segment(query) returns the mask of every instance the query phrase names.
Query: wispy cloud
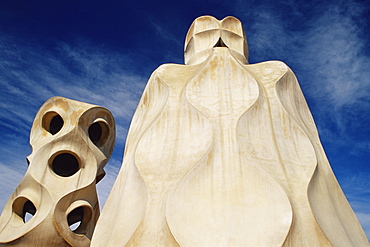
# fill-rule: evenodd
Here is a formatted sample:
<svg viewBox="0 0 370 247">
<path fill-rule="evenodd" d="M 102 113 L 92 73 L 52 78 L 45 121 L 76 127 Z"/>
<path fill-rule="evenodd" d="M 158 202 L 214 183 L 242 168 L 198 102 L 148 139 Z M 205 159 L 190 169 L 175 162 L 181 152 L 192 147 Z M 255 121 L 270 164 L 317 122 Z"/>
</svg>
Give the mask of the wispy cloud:
<svg viewBox="0 0 370 247">
<path fill-rule="evenodd" d="M 168 49 L 162 50 L 164 52 L 163 56 L 167 63 L 168 62 L 174 62 L 182 64 L 184 63 L 183 59 L 179 60 L 177 55 L 175 54 L 181 54 L 180 58 L 181 57 L 183 57 L 184 44 L 185 38 L 186 33 L 185 33 L 180 36 L 175 34 L 174 31 L 176 28 L 174 23 L 166 23 L 166 25 L 163 25 L 163 23 L 158 23 L 154 18 L 150 18 L 149 20 L 150 26 L 154 29 L 156 34 L 156 38 L 161 41 L 162 44 L 168 43 L 172 45 L 166 48 Z"/>
<path fill-rule="evenodd" d="M 147 78 L 143 78 L 137 75 L 123 70 L 124 63 L 130 63 L 130 59 L 121 54 L 117 55 L 111 51 L 97 47 L 93 47 L 83 44 L 73 48 L 66 44 L 57 44 L 57 51 L 39 51 L 33 47 L 17 47 L 16 51 L 8 48 L 4 40 L 0 41 L 1 57 L 9 59 L 0 61 L 0 83 L 5 92 L 0 97 L 8 97 L 1 99 L 1 111 L 6 114 L 5 118 L 11 114 L 10 121 L 17 121 L 16 126 L 23 127 L 31 122 L 37 110 L 45 100 L 53 96 L 57 95 L 101 105 L 109 108 L 119 120 L 124 120 L 126 125 L 134 112 Z M 20 68 L 8 66 L 10 59 L 17 56 L 22 58 L 24 65 Z M 33 112 L 23 105 L 32 106 Z M 19 60 L 13 63 L 18 64 Z"/>
<path fill-rule="evenodd" d="M 364 9 L 356 5 L 352 4 L 347 6 L 339 5 L 333 5 L 321 11 L 323 12 L 312 21 L 310 30 L 306 35 L 306 48 L 308 57 L 303 62 L 304 65 L 312 67 L 316 66 L 316 79 L 320 77 L 321 81 L 313 81 L 311 88 L 310 86 L 311 93 L 337 108 L 345 105 L 361 103 L 370 96 L 370 82 L 369 78 L 370 72 L 368 69 L 370 65 L 370 59 L 362 52 L 365 47 L 367 41 L 359 36 L 361 27 L 356 23 L 356 19 L 364 15 Z"/>
<path fill-rule="evenodd" d="M 150 23 L 153 28 L 155 29 L 157 36 L 157 38 L 164 41 L 165 40 L 167 40 L 179 47 L 183 46 L 183 42 L 172 32 L 170 28 L 167 28 L 163 25 L 159 23 L 154 19 L 150 19 Z"/>
<path fill-rule="evenodd" d="M 284 22 L 276 13 L 267 8 L 261 8 L 260 10 L 255 12 L 253 16 L 253 23 L 247 23 L 248 27 L 247 32 L 247 39 L 251 38 L 250 47 L 250 53 L 258 54 L 258 58 L 280 59 L 280 60 L 285 58 L 279 56 L 284 53 L 284 51 L 289 53 L 289 50 L 292 49 L 292 44 L 294 44 L 296 36 L 291 35 Z"/>
</svg>

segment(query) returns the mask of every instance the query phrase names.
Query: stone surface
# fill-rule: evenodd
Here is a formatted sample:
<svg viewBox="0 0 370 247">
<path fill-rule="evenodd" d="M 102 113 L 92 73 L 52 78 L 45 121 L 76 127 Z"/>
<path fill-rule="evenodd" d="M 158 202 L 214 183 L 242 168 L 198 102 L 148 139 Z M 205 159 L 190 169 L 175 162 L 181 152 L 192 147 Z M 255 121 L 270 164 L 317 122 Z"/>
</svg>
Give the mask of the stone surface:
<svg viewBox="0 0 370 247">
<path fill-rule="evenodd" d="M 188 32 L 185 43 L 185 65 L 165 64 L 154 71 L 145 89 L 132 121 L 127 140 L 123 165 L 98 222 L 92 241 L 92 246 L 264 246 L 369 246 L 368 240 L 334 176 L 320 142 L 315 124 L 294 73 L 283 62 L 272 61 L 248 65 L 247 58 L 248 51 L 242 24 L 235 17 L 227 17 L 220 21 L 208 15 L 195 19 Z"/>
<path fill-rule="evenodd" d="M 33 151 L 27 158 L 29 165 L 28 169 L 23 179 L 7 203 L 0 218 L 0 246 L 89 246 L 93 231 L 100 212 L 96 190 L 96 183 L 104 177 L 105 173 L 103 169 L 112 152 L 115 140 L 115 127 L 114 120 L 110 112 L 104 108 L 60 97 L 54 97 L 45 102 L 35 117 L 30 136 L 30 143 Z M 73 229 L 74 222 L 77 228 Z"/>
</svg>

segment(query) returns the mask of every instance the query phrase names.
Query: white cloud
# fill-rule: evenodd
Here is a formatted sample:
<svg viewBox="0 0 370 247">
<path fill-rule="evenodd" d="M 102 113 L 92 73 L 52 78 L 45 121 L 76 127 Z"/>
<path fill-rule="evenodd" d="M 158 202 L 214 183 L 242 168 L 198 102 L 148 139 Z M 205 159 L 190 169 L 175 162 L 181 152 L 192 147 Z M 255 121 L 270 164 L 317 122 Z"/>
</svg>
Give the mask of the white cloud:
<svg viewBox="0 0 370 247">
<path fill-rule="evenodd" d="M 0 56 L 7 59 L 0 60 L 0 84 L 4 90 L 1 96 L 0 111 L 3 117 L 14 123 L 13 125 L 23 129 L 31 124 L 38 109 L 44 101 L 53 96 L 57 95 L 104 106 L 111 110 L 115 117 L 120 130 L 125 129 L 133 114 L 147 79 L 133 73 L 124 70 L 125 63 L 130 63 L 130 59 L 124 56 L 102 48 L 89 46 L 84 43 L 80 46 L 74 48 L 66 44 L 59 44 L 57 52 L 47 51 L 40 51 L 32 47 L 21 46 L 14 50 L 8 48 L 9 41 L 2 39 L 0 43 Z M 17 58 L 13 61 L 16 65 L 9 68 L 10 60 L 15 57 L 20 57 L 28 62 L 21 67 L 16 67 L 20 62 Z"/>
<path fill-rule="evenodd" d="M 247 39 L 249 39 L 248 35 L 251 33 L 250 39 L 253 41 L 250 53 L 259 54 L 260 57 L 268 57 L 272 55 L 282 54 L 286 47 L 290 47 L 290 44 L 294 43 L 295 36 L 289 35 L 289 31 L 286 29 L 284 21 L 278 16 L 276 12 L 273 12 L 267 8 L 261 8 L 260 10 L 255 12 L 253 16 L 254 18 L 254 22 L 250 24 L 248 22 L 248 28 L 246 31 Z M 279 59 L 278 57 L 271 59 Z"/>
<path fill-rule="evenodd" d="M 306 79 L 307 83 L 308 94 L 322 103 L 320 107 L 325 104 L 325 109 L 331 109 L 323 114 L 328 116 L 332 119 L 336 120 L 335 124 L 345 133 L 348 123 L 348 115 L 365 107 L 369 107 L 370 91 L 370 72 L 368 69 L 370 66 L 370 57 L 362 52 L 365 47 L 367 41 L 360 36 L 362 26 L 358 23 L 357 19 L 362 17 L 364 9 L 352 2 L 343 3 L 343 1 L 339 4 L 333 4 L 322 10 L 310 24 L 310 30 L 306 34 L 306 41 L 304 50 L 301 55 L 305 56 L 300 59 L 302 66 L 307 68 L 312 71 L 312 77 Z"/>
<path fill-rule="evenodd" d="M 361 52 L 365 44 L 364 40 L 357 37 L 355 27 L 349 18 L 335 15 L 327 12 L 328 18 L 322 17 L 326 23 L 320 23 L 308 34 L 307 45 L 311 51 L 306 63 L 312 63 L 311 67 L 316 66 L 317 72 L 317 76 L 326 81 L 317 81 L 310 87 L 314 92 L 316 96 L 320 96 L 324 100 L 328 102 L 333 106 L 338 107 L 345 105 L 358 103 L 368 96 L 369 92 L 365 90 L 369 85 L 368 75 L 365 70 L 370 66 L 370 61 L 368 57 L 364 56 Z"/>
<path fill-rule="evenodd" d="M 155 19 L 151 18 L 150 21 L 151 26 L 153 27 L 157 34 L 158 35 L 157 38 L 161 40 L 167 40 L 174 44 L 174 45 L 179 47 L 183 47 L 185 39 L 185 37 L 183 43 L 180 38 L 172 32 L 171 31 L 170 29 L 165 27 L 162 22 L 160 25 Z"/>
</svg>

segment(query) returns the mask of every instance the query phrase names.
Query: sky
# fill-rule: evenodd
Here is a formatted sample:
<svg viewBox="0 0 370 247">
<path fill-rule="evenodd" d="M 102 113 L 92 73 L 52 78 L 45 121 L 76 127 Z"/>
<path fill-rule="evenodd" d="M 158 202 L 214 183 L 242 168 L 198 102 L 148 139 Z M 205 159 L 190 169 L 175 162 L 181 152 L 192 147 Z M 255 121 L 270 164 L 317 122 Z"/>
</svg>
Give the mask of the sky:
<svg viewBox="0 0 370 247">
<path fill-rule="evenodd" d="M 166 63 L 184 64 L 183 54 L 185 35 L 194 19 L 203 15 L 211 15 L 219 19 L 233 15 L 242 21 L 249 45 L 249 63 L 257 63 L 270 60 L 284 61 L 296 75 L 316 123 L 321 140 L 336 177 L 369 238 L 370 234 L 370 31 L 370 1 L 339 0 L 327 1 L 259 0 L 213 0 L 174 0 L 170 1 L 118 0 L 43 0 L 0 0 L 0 190 L 0 213 L 27 170 L 26 156 L 30 154 L 29 136 L 32 123 L 37 111 L 46 100 L 54 96 L 59 96 L 103 106 L 109 109 L 115 117 L 117 129 L 117 140 L 113 154 L 106 167 L 107 176 L 98 184 L 99 200 L 103 206 L 121 166 L 124 146 L 131 119 L 150 74 L 160 65 Z"/>
</svg>

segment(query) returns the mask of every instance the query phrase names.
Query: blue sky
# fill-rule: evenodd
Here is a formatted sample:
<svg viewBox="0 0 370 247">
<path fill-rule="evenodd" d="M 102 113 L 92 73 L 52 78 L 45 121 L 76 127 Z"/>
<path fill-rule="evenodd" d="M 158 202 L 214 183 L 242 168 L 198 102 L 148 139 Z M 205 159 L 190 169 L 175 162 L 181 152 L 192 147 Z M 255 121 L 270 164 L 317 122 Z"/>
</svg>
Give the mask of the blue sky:
<svg viewBox="0 0 370 247">
<path fill-rule="evenodd" d="M 249 63 L 256 63 L 269 60 L 280 60 L 290 66 L 297 76 L 317 125 L 321 140 L 335 174 L 368 236 L 370 236 L 370 39 L 370 2 L 349 0 L 317 1 L 254 1 L 244 0 L 228 1 L 174 0 L 170 1 L 68 0 L 64 1 L 48 0 L 43 1 L 3 0 L 0 4 L 0 165 L 0 212 L 27 170 L 26 156 L 31 152 L 28 141 L 33 118 L 41 105 L 50 97 L 61 96 L 107 107 L 115 116 L 117 127 L 117 141 L 113 155 L 106 167 L 107 175 L 98 185 L 100 200 L 104 203 L 121 165 L 125 140 L 131 119 L 149 75 L 162 63 L 183 63 L 183 46 L 186 33 L 193 20 L 202 15 L 212 15 L 219 19 L 232 15 L 241 20 L 245 29 L 249 46 Z"/>
</svg>

